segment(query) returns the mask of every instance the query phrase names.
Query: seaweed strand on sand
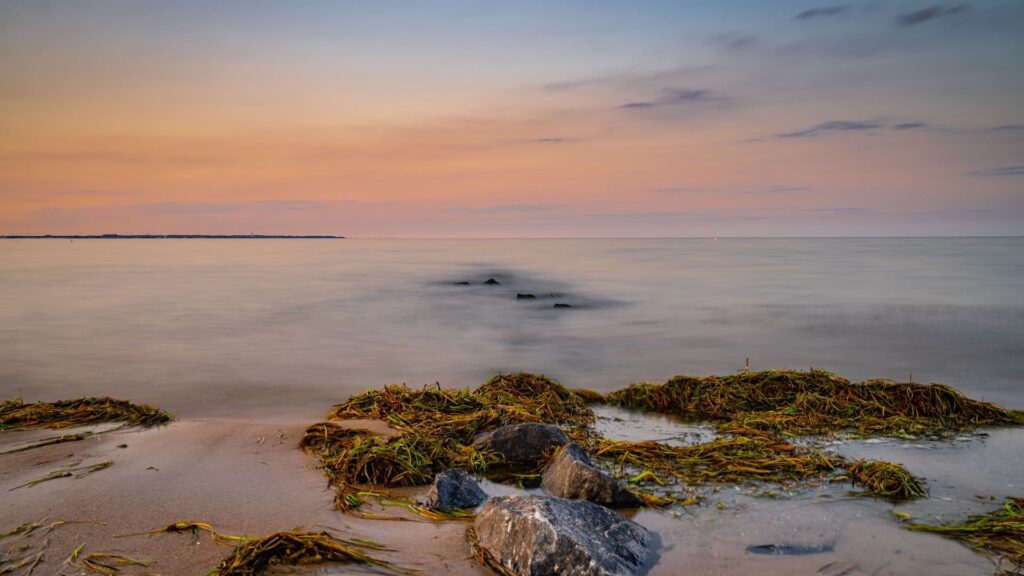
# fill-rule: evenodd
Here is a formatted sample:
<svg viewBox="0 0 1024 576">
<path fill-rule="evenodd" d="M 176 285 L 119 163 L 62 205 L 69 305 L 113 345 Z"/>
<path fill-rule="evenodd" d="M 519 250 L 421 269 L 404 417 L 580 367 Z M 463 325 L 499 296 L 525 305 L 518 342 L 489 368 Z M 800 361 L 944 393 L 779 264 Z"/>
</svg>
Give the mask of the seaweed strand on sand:
<svg viewBox="0 0 1024 576">
<path fill-rule="evenodd" d="M 245 542 L 238 546 L 231 555 L 224 559 L 211 576 L 256 576 L 271 566 L 278 564 L 303 565 L 331 562 L 357 564 L 373 567 L 379 570 L 395 574 L 411 574 L 411 571 L 401 568 L 372 556 L 363 550 L 379 550 L 380 546 L 366 541 L 338 539 L 323 531 L 311 532 L 293 530 L 274 533 L 259 539 Z"/>
<path fill-rule="evenodd" d="M 1010 498 L 1002 507 L 986 514 L 971 516 L 959 523 L 936 525 L 915 523 L 906 525 L 909 530 L 931 532 L 962 541 L 975 549 L 999 556 L 1013 564 L 1019 572 L 1024 571 L 1024 498 Z"/>
</svg>

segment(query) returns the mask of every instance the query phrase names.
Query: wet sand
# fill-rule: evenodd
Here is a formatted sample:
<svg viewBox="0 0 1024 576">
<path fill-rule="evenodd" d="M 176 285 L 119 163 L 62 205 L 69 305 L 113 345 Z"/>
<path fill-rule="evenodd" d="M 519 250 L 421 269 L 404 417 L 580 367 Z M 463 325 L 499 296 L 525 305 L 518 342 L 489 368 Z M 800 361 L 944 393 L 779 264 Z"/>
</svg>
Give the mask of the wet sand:
<svg viewBox="0 0 1024 576">
<path fill-rule="evenodd" d="M 204 521 L 223 533 L 256 536 L 290 528 L 325 529 L 341 537 L 369 538 L 393 549 L 378 556 L 426 574 L 489 574 L 470 558 L 461 522 L 430 523 L 395 507 L 379 511 L 408 521 L 369 520 L 333 510 L 333 495 L 313 458 L 295 447 L 307 422 L 260 423 L 184 419 L 153 430 L 108 432 L 93 439 L 0 456 L 0 532 L 26 522 L 66 520 L 79 522 L 19 540 L 37 546 L 50 539 L 45 558 L 35 574 L 78 573 L 62 563 L 76 546 L 85 543 L 85 552 L 109 552 L 157 562 L 150 568 L 125 571 L 129 574 L 196 575 L 212 570 L 231 550 L 202 535 L 197 545 L 188 534 L 115 537 L 155 529 L 177 521 Z M 986 511 L 994 503 L 973 498 L 974 491 L 1000 498 L 1018 491 L 1011 480 L 1021 475 L 1022 430 L 1006 430 L 960 442 L 922 443 L 899 442 L 843 443 L 837 451 L 905 462 L 914 473 L 928 478 L 932 498 L 898 508 L 886 502 L 846 496 L 844 487 L 825 486 L 765 497 L 764 489 L 727 485 L 708 493 L 704 505 L 664 512 L 647 510 L 626 514 L 659 533 L 665 548 L 651 574 L 822 574 L 828 576 L 868 574 L 992 575 L 992 562 L 955 542 L 929 534 L 908 532 L 892 517 L 892 510 L 907 510 L 919 518 L 937 515 L 953 520 L 958 513 Z M 81 478 L 63 478 L 12 490 L 16 486 L 78 461 L 86 465 L 110 460 L 114 465 Z M 751 554 L 746 547 L 768 544 L 826 546 L 832 551 L 796 556 Z M 0 450 L 54 435 L 52 430 L 0 432 Z M 301 573 L 324 574 L 351 572 L 350 567 L 319 566 Z M 672 436 L 670 421 L 652 419 L 658 434 Z M 484 483 L 490 493 L 514 493 L 518 489 Z M 623 420 L 637 435 L 644 423 Z"/>
</svg>

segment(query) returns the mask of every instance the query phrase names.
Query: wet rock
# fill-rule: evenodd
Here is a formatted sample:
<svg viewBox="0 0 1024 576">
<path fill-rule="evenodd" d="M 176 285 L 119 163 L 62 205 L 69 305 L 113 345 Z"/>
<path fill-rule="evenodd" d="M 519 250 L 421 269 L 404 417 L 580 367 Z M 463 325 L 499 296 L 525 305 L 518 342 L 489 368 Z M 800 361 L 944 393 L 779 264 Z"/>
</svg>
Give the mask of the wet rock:
<svg viewBox="0 0 1024 576">
<path fill-rule="evenodd" d="M 658 538 L 645 528 L 611 510 L 587 501 L 531 495 L 517 495 L 490 499 L 477 516 L 474 526 L 478 544 L 490 561 L 500 565 L 513 574 L 524 576 L 556 574 L 572 576 L 621 576 L 643 574 L 656 559 L 654 548 Z"/>
<path fill-rule="evenodd" d="M 595 467 L 583 448 L 573 442 L 565 446 L 544 471 L 541 486 L 550 494 L 562 498 L 585 500 L 612 507 L 640 507 L 643 503 L 640 498 L 620 484 L 608 474 Z"/>
<path fill-rule="evenodd" d="M 488 450 L 496 452 L 502 455 L 507 463 L 537 465 L 547 454 L 549 450 L 568 444 L 568 439 L 562 430 L 556 426 L 539 423 L 523 423 L 503 426 L 491 432 L 484 433 L 477 436 L 473 443 L 473 447 L 478 450 Z"/>
<path fill-rule="evenodd" d="M 470 475 L 460 469 L 450 469 L 435 476 L 433 484 L 427 494 L 425 504 L 428 508 L 448 512 L 454 509 L 467 508 L 474 508 L 482 503 L 487 499 L 487 495 Z"/>
<path fill-rule="evenodd" d="M 572 308 L 571 304 L 557 303 L 553 305 L 553 308 Z"/>
<path fill-rule="evenodd" d="M 799 555 L 823 553 L 833 552 L 833 547 L 830 545 L 804 545 L 782 544 L 768 544 L 766 545 L 753 545 L 746 548 L 747 552 L 756 554 L 777 555 Z"/>
<path fill-rule="evenodd" d="M 482 283 L 488 285 L 500 285 L 500 282 L 492 278 L 489 279 Z"/>
<path fill-rule="evenodd" d="M 522 293 L 517 293 L 516 299 L 536 299 L 536 297 L 534 294 Z"/>
</svg>

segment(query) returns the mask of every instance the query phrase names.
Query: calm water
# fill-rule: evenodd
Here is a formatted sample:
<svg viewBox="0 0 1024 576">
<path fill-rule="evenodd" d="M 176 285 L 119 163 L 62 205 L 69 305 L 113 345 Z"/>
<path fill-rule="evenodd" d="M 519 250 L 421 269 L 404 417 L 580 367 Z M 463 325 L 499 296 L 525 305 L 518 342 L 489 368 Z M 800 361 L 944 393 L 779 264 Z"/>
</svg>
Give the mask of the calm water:
<svg viewBox="0 0 1024 576">
<path fill-rule="evenodd" d="M 184 416 L 312 417 L 356 391 L 393 382 L 473 387 L 493 373 L 520 369 L 548 373 L 568 385 L 610 390 L 638 380 L 660 380 L 675 374 L 723 373 L 740 369 L 748 356 L 753 369 L 824 367 L 851 378 L 885 377 L 949 383 L 985 399 L 1024 408 L 1024 238 L 998 239 L 453 240 L 0 240 L 0 397 L 23 393 L 27 400 L 106 394 L 159 404 Z M 536 300 L 516 299 L 517 292 L 533 294 Z M 501 284 L 482 286 L 489 277 Z"/>
</svg>

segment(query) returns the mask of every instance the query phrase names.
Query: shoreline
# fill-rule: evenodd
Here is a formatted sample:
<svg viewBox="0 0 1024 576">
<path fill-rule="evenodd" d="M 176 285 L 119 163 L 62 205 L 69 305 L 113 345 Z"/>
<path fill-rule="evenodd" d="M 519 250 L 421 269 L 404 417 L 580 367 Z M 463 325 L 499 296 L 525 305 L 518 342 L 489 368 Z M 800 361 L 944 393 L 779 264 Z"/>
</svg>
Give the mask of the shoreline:
<svg viewBox="0 0 1024 576">
<path fill-rule="evenodd" d="M 157 428 L 112 431 L 86 441 L 49 446 L 2 456 L 5 465 L 0 470 L 0 517 L 7 519 L 4 531 L 24 522 L 69 520 L 49 535 L 49 546 L 38 573 L 51 571 L 79 545 L 92 552 L 107 552 L 157 562 L 151 570 L 125 571 L 131 575 L 157 572 L 163 576 L 201 574 L 215 567 L 231 550 L 202 535 L 197 546 L 187 534 L 117 537 L 158 529 L 176 521 L 209 522 L 221 533 L 254 536 L 295 528 L 324 529 L 343 538 L 368 538 L 389 548 L 377 555 L 393 564 L 433 574 L 472 575 L 491 573 L 472 559 L 461 522 L 429 522 L 395 507 L 372 511 L 407 519 L 403 521 L 372 520 L 334 510 L 333 493 L 313 458 L 296 447 L 306 425 L 295 423 L 256 423 L 232 419 L 182 419 Z M 853 498 L 837 499 L 818 489 L 780 500 L 745 494 L 727 485 L 720 490 L 725 509 L 702 505 L 671 514 L 652 510 L 631 511 L 626 515 L 661 534 L 660 562 L 649 572 L 653 576 L 672 574 L 684 563 L 695 574 L 764 574 L 769 576 L 796 573 L 848 574 L 992 574 L 991 562 L 961 545 L 935 536 L 907 531 L 891 518 L 892 505 Z M 111 460 L 113 466 L 81 478 L 62 478 L 26 488 L 11 488 L 78 460 L 85 464 Z M 818 542 L 834 548 L 830 553 L 790 556 L 749 554 L 745 548 L 753 544 Z M 51 429 L 9 430 L 0 435 L 0 449 L 54 434 Z M 485 483 L 485 491 L 493 495 L 522 492 L 513 487 Z M 405 495 L 422 496 L 427 487 L 394 490 Z M 302 573 L 331 573 L 329 564 Z"/>
</svg>

